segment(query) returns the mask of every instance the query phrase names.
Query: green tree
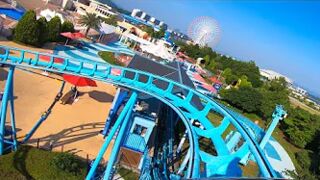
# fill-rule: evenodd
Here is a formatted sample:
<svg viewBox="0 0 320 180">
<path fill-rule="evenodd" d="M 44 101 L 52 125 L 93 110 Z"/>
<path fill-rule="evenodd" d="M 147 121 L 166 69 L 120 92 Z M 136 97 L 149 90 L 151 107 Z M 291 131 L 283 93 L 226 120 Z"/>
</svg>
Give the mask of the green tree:
<svg viewBox="0 0 320 180">
<path fill-rule="evenodd" d="M 45 17 L 41 17 L 36 21 L 38 22 L 39 34 L 39 44 L 42 45 L 47 42 L 48 38 L 48 25 L 47 21 Z"/>
<path fill-rule="evenodd" d="M 155 31 L 155 34 L 154 32 L 153 37 L 157 39 L 162 39 L 160 38 L 164 37 L 165 33 L 165 30 L 162 28 L 161 27 L 159 31 Z"/>
<path fill-rule="evenodd" d="M 247 112 L 257 112 L 261 106 L 261 102 L 262 96 L 259 91 L 251 87 L 245 86 L 243 87 L 238 88 L 240 89 L 232 88 L 229 90 L 225 90 L 221 91 L 221 94 L 224 99 L 234 106 Z"/>
<path fill-rule="evenodd" d="M 320 127 L 320 121 L 319 116 L 313 115 L 306 111 L 300 108 L 296 108 L 294 109 L 289 109 L 289 113 L 288 111 L 289 116 L 285 120 L 281 122 L 281 127 L 284 131 L 285 133 L 288 137 L 291 143 L 292 143 L 299 147 L 304 148 L 307 144 L 311 143 L 316 136 L 317 129 Z"/>
<path fill-rule="evenodd" d="M 297 172 L 291 171 L 286 171 L 286 175 L 287 174 L 295 180 L 318 180 L 318 178 L 309 171 L 305 170 L 299 170 L 301 169 L 297 170 Z"/>
<path fill-rule="evenodd" d="M 145 25 L 145 26 L 142 27 L 142 30 L 148 34 L 149 36 L 153 37 L 154 31 L 155 30 L 151 27 Z"/>
<path fill-rule="evenodd" d="M 94 29 L 99 29 L 101 25 L 101 21 L 100 18 L 97 17 L 96 14 L 92 13 L 86 13 L 86 15 L 82 15 L 80 19 L 80 23 L 82 26 L 86 26 L 86 29 L 85 36 L 87 36 L 89 31 L 92 27 Z"/>
<path fill-rule="evenodd" d="M 18 23 L 14 31 L 14 39 L 15 41 L 23 43 L 32 45 L 37 46 L 39 45 L 39 30 L 40 32 L 36 18 L 36 14 L 35 11 L 31 10 L 28 10 L 23 16 Z"/>
<path fill-rule="evenodd" d="M 103 18 L 103 21 L 107 24 L 114 26 L 117 26 L 117 16 L 111 16 L 107 18 Z"/>
<path fill-rule="evenodd" d="M 64 21 L 62 24 L 61 28 L 61 32 L 73 32 L 71 33 L 75 32 L 74 26 L 72 22 L 68 21 Z"/>
<path fill-rule="evenodd" d="M 239 85 L 241 87 L 252 87 L 252 85 L 250 81 L 249 83 L 247 76 L 243 75 L 242 75 L 239 82 L 240 82 Z"/>
<path fill-rule="evenodd" d="M 295 154 L 296 159 L 298 163 L 301 168 L 306 170 L 310 168 L 311 166 L 311 161 L 309 152 L 305 150 L 301 150 L 303 151 L 300 151 L 296 153 Z"/>
<path fill-rule="evenodd" d="M 223 76 L 221 77 L 227 78 L 227 77 L 232 75 L 232 70 L 229 68 L 228 68 L 224 69 L 224 70 L 221 75 Z"/>
<path fill-rule="evenodd" d="M 209 55 L 205 55 L 203 58 L 205 61 L 205 65 L 209 65 L 211 60 L 211 57 Z"/>
<path fill-rule="evenodd" d="M 53 17 L 48 23 L 48 40 L 52 42 L 60 41 L 59 40 L 59 39 L 61 31 L 61 21 L 59 17 L 57 16 Z"/>
<path fill-rule="evenodd" d="M 275 106 L 278 104 L 284 105 L 285 109 L 289 109 L 290 108 L 290 104 L 289 99 L 288 97 L 289 93 L 286 87 L 286 83 L 282 80 L 280 79 L 275 79 L 277 80 L 273 80 L 270 82 L 266 82 L 264 86 L 260 89 L 260 93 L 262 94 L 262 103 L 261 108 L 259 114 L 265 119 L 270 119 L 271 116 Z"/>
<path fill-rule="evenodd" d="M 51 161 L 52 166 L 58 169 L 59 170 L 75 174 L 76 175 L 80 172 L 81 168 L 81 161 L 75 156 L 71 154 L 65 153 L 59 153 L 58 155 L 54 157 Z"/>
</svg>

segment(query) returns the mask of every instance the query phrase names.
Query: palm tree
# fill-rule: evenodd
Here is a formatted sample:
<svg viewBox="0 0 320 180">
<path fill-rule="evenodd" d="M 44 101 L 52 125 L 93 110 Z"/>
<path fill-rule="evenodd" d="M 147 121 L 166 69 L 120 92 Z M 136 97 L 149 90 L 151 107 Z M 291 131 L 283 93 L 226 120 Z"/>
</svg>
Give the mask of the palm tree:
<svg viewBox="0 0 320 180">
<path fill-rule="evenodd" d="M 97 15 L 93 13 L 86 13 L 86 15 L 82 15 L 80 19 L 80 23 L 82 26 L 86 26 L 87 28 L 85 34 L 85 36 L 87 36 L 89 31 L 91 28 L 95 29 L 99 29 L 101 25 L 101 21 L 99 17 L 95 16 Z"/>
</svg>

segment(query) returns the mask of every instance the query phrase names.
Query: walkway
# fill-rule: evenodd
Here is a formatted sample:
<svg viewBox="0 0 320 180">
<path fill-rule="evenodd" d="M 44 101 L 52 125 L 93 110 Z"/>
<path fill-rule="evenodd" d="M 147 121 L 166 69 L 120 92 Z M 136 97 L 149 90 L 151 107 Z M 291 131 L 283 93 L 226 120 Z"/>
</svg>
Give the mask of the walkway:
<svg viewBox="0 0 320 180">
<path fill-rule="evenodd" d="M 55 47 L 54 54 L 74 59 L 77 59 L 88 62 L 86 61 L 106 62 L 100 58 L 98 54 L 99 51 L 108 51 L 117 53 L 121 53 L 133 56 L 134 52 L 126 46 L 120 43 L 116 42 L 117 43 L 111 43 L 108 45 L 104 45 L 100 43 L 85 43 L 85 46 L 81 49 L 71 46 L 58 45 Z"/>
</svg>

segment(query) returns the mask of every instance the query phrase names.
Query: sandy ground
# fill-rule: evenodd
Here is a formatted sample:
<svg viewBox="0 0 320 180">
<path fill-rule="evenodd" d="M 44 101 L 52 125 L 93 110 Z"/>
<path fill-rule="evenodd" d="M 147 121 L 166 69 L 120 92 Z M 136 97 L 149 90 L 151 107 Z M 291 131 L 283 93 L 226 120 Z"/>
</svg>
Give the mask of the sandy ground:
<svg viewBox="0 0 320 180">
<path fill-rule="evenodd" d="M 97 134 L 103 129 L 105 120 L 108 114 L 116 89 L 113 85 L 97 82 L 98 87 L 82 87 L 78 88 L 81 93 L 79 100 L 75 103 L 71 105 L 63 105 L 59 103 L 56 104 L 47 120 L 43 123 L 30 140 L 30 144 L 36 145 L 37 139 L 40 139 L 40 146 L 47 147 L 52 143 L 55 151 L 69 151 L 86 158 L 88 154 L 90 159 L 95 158 L 103 142 L 102 136 Z M 51 104 L 61 85 L 60 81 L 17 69 L 15 70 L 14 84 L 15 106 L 17 133 L 18 137 L 24 136 L 33 126 L 39 119 L 41 115 Z M 7 69 L 0 67 L 0 90 L 3 91 L 6 79 Z M 6 45 L 31 49 L 8 41 L 0 41 L 0 45 Z M 71 85 L 67 83 L 63 93 L 70 91 Z M 48 52 L 46 50 L 35 48 L 30 48 L 34 50 Z M 105 156 L 106 159 L 110 151 L 110 147 Z M 9 121 L 9 115 L 6 120 Z"/>
</svg>

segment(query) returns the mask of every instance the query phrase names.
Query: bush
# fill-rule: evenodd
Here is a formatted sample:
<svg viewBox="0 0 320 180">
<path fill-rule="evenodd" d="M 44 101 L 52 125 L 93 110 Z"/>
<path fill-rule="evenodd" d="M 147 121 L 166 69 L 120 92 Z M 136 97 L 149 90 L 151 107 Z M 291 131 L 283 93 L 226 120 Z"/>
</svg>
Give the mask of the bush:
<svg viewBox="0 0 320 180">
<path fill-rule="evenodd" d="M 81 164 L 80 160 L 75 157 L 74 155 L 66 153 L 62 153 L 60 154 L 59 154 L 52 159 L 51 164 L 56 168 L 63 171 L 76 174 L 81 171 Z"/>
<path fill-rule="evenodd" d="M 320 126 L 319 116 L 313 115 L 306 111 L 300 108 L 296 108 L 294 109 L 290 109 L 288 113 L 289 114 L 288 118 L 281 122 L 281 127 L 289 138 L 292 143 L 299 147 L 303 148 L 308 144 L 312 142 L 316 137 L 317 130 Z"/>
<path fill-rule="evenodd" d="M 308 151 L 305 150 L 295 153 L 295 156 L 298 163 L 302 169 L 309 169 L 311 165 L 311 161 L 310 156 Z"/>
<path fill-rule="evenodd" d="M 39 34 L 39 44 L 42 45 L 47 42 L 48 38 L 48 25 L 47 21 L 45 17 L 40 17 L 42 18 L 39 18 L 37 22 L 38 22 Z"/>
<path fill-rule="evenodd" d="M 253 113 L 251 112 L 256 112 L 260 109 L 262 96 L 259 91 L 254 88 L 247 86 L 243 86 L 245 87 L 241 87 L 238 89 L 233 88 L 229 90 L 225 90 L 221 91 L 221 94 L 224 99 L 234 106 L 243 110 L 246 112 Z"/>
<path fill-rule="evenodd" d="M 61 27 L 61 32 L 73 32 L 71 33 L 75 32 L 74 26 L 72 22 L 68 21 L 64 21 L 64 22 Z"/>
<path fill-rule="evenodd" d="M 57 16 L 53 17 L 48 23 L 48 40 L 54 42 L 59 41 L 60 34 L 61 30 L 61 21 L 59 17 Z"/>
<path fill-rule="evenodd" d="M 36 15 L 35 11 L 29 10 L 31 11 L 27 11 L 18 23 L 14 31 L 14 39 L 15 41 L 31 45 L 38 46 L 39 44 L 39 28 L 38 23 L 36 19 Z"/>
</svg>

